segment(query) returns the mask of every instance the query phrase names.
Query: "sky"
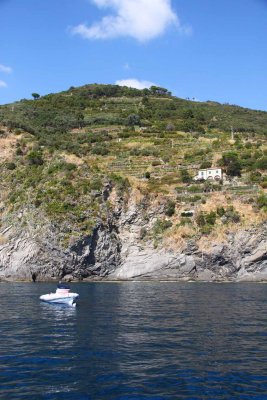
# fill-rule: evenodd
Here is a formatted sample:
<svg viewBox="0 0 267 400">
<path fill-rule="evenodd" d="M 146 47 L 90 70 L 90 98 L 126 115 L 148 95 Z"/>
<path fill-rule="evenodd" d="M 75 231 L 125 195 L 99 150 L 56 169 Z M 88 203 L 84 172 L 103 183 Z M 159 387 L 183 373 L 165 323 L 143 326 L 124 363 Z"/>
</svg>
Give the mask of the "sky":
<svg viewBox="0 0 267 400">
<path fill-rule="evenodd" d="M 79 86 L 91 83 L 101 83 L 118 84 L 142 88 L 154 85 L 165 87 L 178 97 L 205 101 L 210 100 L 238 105 L 255 109 L 267 110 L 267 0 L 0 0 L 0 105 L 30 97 L 33 92 L 43 95 L 66 90 L 71 86 Z"/>
</svg>

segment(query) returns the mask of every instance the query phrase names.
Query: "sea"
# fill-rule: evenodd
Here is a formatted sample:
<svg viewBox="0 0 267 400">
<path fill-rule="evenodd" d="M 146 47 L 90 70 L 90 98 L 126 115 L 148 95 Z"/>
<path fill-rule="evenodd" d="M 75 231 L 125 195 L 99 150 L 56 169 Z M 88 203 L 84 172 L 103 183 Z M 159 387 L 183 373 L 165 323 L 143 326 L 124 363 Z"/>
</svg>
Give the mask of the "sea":
<svg viewBox="0 0 267 400">
<path fill-rule="evenodd" d="M 81 295 L 77 307 L 41 303 L 38 296 L 55 291 L 55 283 L 0 283 L 0 400 L 18 399 L 31 400 L 84 400 L 95 399 L 122 400 L 149 399 L 154 400 L 175 399 L 267 399 L 267 285 L 258 283 L 196 283 L 166 282 L 137 282 L 103 283 L 73 283 L 70 288 Z"/>
</svg>

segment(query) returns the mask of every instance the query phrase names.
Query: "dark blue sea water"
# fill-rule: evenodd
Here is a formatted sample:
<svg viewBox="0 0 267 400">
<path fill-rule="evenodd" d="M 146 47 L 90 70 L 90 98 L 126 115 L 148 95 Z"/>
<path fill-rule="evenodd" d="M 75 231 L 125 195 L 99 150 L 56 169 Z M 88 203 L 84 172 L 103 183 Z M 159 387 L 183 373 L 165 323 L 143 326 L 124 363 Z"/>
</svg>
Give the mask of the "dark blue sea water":
<svg viewBox="0 0 267 400">
<path fill-rule="evenodd" d="M 67 400 L 84 399 L 158 399 L 267 399 L 267 285 L 261 284 L 155 283 L 91 283 L 73 284 L 72 289 L 80 294 L 80 304 L 75 308 L 39 303 L 39 295 L 54 291 L 54 284 L 9 284 L 1 283 L 0 288 L 1 301 L 0 324 L 0 399 Z"/>
</svg>

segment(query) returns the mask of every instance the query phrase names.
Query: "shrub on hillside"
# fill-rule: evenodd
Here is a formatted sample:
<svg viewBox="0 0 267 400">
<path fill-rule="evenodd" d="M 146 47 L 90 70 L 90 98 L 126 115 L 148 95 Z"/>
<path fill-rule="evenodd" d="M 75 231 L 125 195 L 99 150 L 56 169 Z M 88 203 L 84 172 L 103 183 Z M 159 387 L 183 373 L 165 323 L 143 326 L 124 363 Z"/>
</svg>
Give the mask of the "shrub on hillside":
<svg viewBox="0 0 267 400">
<path fill-rule="evenodd" d="M 214 225 L 216 221 L 216 213 L 213 211 L 212 211 L 206 215 L 206 224 L 210 225 Z"/>
<path fill-rule="evenodd" d="M 8 170 L 15 170 L 16 168 L 16 164 L 12 162 L 7 162 L 6 165 L 5 165 Z"/>
<path fill-rule="evenodd" d="M 200 166 L 200 169 L 204 169 L 211 168 L 212 164 L 210 161 L 203 161 Z"/>
<path fill-rule="evenodd" d="M 139 115 L 135 114 L 130 114 L 127 119 L 127 125 L 130 126 L 137 126 L 135 125 L 139 126 L 141 123 L 141 119 Z"/>
<path fill-rule="evenodd" d="M 101 191 L 103 186 L 102 183 L 101 179 L 97 177 L 95 177 L 90 183 L 90 190 L 93 191 Z"/>
<path fill-rule="evenodd" d="M 22 156 L 23 155 L 23 151 L 22 151 L 21 147 L 18 147 L 16 150 L 16 155 L 18 156 Z"/>
<path fill-rule="evenodd" d="M 149 171 L 146 171 L 144 175 L 144 176 L 146 179 L 150 179 L 151 175 Z"/>
<path fill-rule="evenodd" d="M 196 217 L 196 222 L 199 227 L 203 227 L 206 223 L 205 214 L 201 211 Z"/>
<path fill-rule="evenodd" d="M 203 234 L 208 234 L 212 231 L 214 224 L 215 226 L 216 218 L 216 213 L 213 211 L 209 212 L 211 213 L 206 214 L 202 211 L 197 215 L 196 220 L 196 222 L 200 229 L 200 232 Z"/>
<path fill-rule="evenodd" d="M 109 152 L 109 151 L 107 147 L 103 145 L 101 146 L 102 145 L 99 145 L 95 146 L 92 150 L 92 154 L 104 156 L 110 153 Z"/>
<path fill-rule="evenodd" d="M 48 170 L 47 171 L 50 175 L 55 173 L 59 171 L 73 171 L 77 169 L 77 168 L 76 164 L 70 163 L 68 163 L 62 160 L 49 166 Z"/>
<path fill-rule="evenodd" d="M 237 154 L 234 152 L 229 152 L 224 154 L 221 160 L 219 161 L 219 165 L 226 167 L 226 174 L 229 176 L 241 176 L 241 172 L 242 168 L 241 163 L 239 159 Z"/>
<path fill-rule="evenodd" d="M 196 193 L 203 192 L 203 188 L 199 185 L 198 185 L 194 184 L 196 185 L 192 185 L 188 188 L 188 192 L 192 193 Z"/>
<path fill-rule="evenodd" d="M 175 213 L 175 202 L 170 200 L 167 203 L 165 210 L 165 214 L 170 217 L 174 215 Z"/>
<path fill-rule="evenodd" d="M 116 174 L 111 174 L 110 177 L 113 183 L 116 187 L 119 195 L 123 195 L 124 192 L 128 191 L 128 190 L 130 187 L 130 183 L 128 179 L 129 178 L 125 178 L 120 175 Z"/>
<path fill-rule="evenodd" d="M 166 127 L 166 131 L 169 132 L 175 131 L 175 125 L 174 124 L 169 122 Z"/>
<path fill-rule="evenodd" d="M 161 161 L 159 160 L 153 160 L 151 165 L 153 166 L 157 166 L 161 165 Z"/>
<path fill-rule="evenodd" d="M 216 210 L 217 215 L 220 217 L 221 217 L 225 214 L 225 210 L 224 207 L 220 206 L 218 206 Z"/>
<path fill-rule="evenodd" d="M 157 219 L 153 227 L 153 232 L 155 236 L 160 235 L 166 230 L 172 226 L 172 222 L 168 220 L 164 219 L 163 220 Z"/>
<path fill-rule="evenodd" d="M 208 213 L 204 213 L 202 210 L 196 217 L 196 221 L 197 225 L 201 228 L 201 232 L 203 233 L 207 233 L 211 231 L 211 227 L 215 225 L 217 217 L 217 216 L 221 218 L 221 220 L 224 224 L 231 223 L 239 223 L 241 218 L 240 219 L 240 215 L 237 210 L 235 210 L 233 206 L 229 206 L 226 210 L 222 206 L 218 206 L 215 213 L 215 211 L 211 211 Z"/>
<path fill-rule="evenodd" d="M 257 199 L 257 204 L 260 209 L 264 209 L 264 211 L 267 211 L 267 195 L 264 193 L 262 193 L 262 195 L 261 193 Z"/>
<path fill-rule="evenodd" d="M 253 183 L 258 183 L 260 182 L 262 177 L 261 173 L 257 171 L 252 171 L 254 172 L 251 172 L 249 177 L 249 181 Z"/>
<path fill-rule="evenodd" d="M 190 183 L 191 181 L 191 177 L 189 173 L 186 169 L 181 169 L 180 172 L 180 177 L 182 182 L 185 183 Z"/>
<path fill-rule="evenodd" d="M 140 239 L 143 240 L 147 235 L 147 229 L 143 227 L 142 227 L 140 231 Z"/>
<path fill-rule="evenodd" d="M 43 165 L 44 163 L 41 152 L 37 150 L 33 150 L 29 152 L 27 156 L 27 159 L 30 165 Z"/>
<path fill-rule="evenodd" d="M 260 185 L 263 189 L 267 189 L 267 181 L 262 181 L 261 183 L 260 181 Z"/>
<path fill-rule="evenodd" d="M 235 210 L 233 206 L 228 206 L 225 212 L 225 213 L 222 218 L 222 222 L 225 224 L 230 223 L 239 223 L 241 219 L 240 215 L 237 210 Z"/>
<path fill-rule="evenodd" d="M 255 164 L 256 168 L 263 170 L 267 170 L 267 156 L 265 156 L 257 160 Z"/>
</svg>

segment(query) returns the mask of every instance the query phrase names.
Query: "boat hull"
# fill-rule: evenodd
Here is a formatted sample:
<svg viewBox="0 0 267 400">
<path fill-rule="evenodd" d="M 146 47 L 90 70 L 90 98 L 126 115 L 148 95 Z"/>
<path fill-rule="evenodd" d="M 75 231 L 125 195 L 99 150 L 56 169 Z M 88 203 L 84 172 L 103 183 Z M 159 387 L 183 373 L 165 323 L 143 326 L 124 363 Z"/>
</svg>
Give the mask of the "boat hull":
<svg viewBox="0 0 267 400">
<path fill-rule="evenodd" d="M 55 293 L 50 293 L 52 294 L 48 294 L 40 296 L 40 300 L 47 303 L 60 304 L 64 304 L 74 306 L 76 305 L 76 302 L 79 296 L 77 293 L 70 293 L 63 295 L 59 295 Z"/>
</svg>

